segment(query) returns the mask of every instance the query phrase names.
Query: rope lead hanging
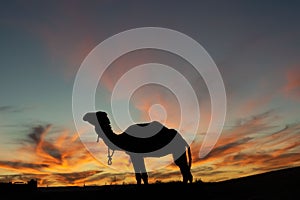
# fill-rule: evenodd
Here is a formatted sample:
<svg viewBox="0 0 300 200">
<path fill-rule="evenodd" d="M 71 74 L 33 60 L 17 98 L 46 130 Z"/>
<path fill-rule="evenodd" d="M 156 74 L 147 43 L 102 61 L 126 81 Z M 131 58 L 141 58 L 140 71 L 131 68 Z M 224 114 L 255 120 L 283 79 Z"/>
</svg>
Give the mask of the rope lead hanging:
<svg viewBox="0 0 300 200">
<path fill-rule="evenodd" d="M 111 165 L 112 163 L 112 157 L 114 153 L 114 151 L 113 149 L 111 154 L 110 152 L 110 148 L 108 146 L 108 165 Z"/>
</svg>

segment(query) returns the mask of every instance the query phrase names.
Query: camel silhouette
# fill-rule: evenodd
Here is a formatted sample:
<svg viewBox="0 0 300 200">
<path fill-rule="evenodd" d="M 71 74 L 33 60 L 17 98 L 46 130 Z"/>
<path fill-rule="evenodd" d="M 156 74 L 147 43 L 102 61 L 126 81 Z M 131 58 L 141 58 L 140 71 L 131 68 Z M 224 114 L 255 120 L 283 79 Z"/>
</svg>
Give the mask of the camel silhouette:
<svg viewBox="0 0 300 200">
<path fill-rule="evenodd" d="M 145 167 L 144 158 L 147 157 L 159 157 L 172 154 L 175 163 L 179 168 L 183 179 L 182 183 L 192 183 L 193 179 L 191 172 L 191 166 L 192 160 L 190 147 L 181 135 L 174 129 L 170 129 L 162 125 L 161 123 L 154 121 L 147 123 L 134 124 L 128 127 L 124 132 L 117 134 L 113 132 L 110 121 L 106 112 L 100 111 L 88 112 L 83 116 L 83 120 L 90 123 L 95 127 L 95 131 L 98 135 L 98 140 L 100 137 L 110 150 L 114 150 L 123 151 L 129 155 L 134 169 L 136 181 L 137 184 L 141 184 L 142 179 L 144 184 L 148 184 L 148 174 Z"/>
</svg>

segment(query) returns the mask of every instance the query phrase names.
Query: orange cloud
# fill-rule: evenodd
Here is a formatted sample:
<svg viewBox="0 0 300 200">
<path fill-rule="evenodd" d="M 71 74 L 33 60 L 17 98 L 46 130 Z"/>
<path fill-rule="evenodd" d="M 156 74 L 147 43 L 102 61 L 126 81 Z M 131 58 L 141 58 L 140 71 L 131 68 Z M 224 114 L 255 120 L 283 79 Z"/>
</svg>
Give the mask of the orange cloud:
<svg viewBox="0 0 300 200">
<path fill-rule="evenodd" d="M 245 115 L 249 115 L 249 113 L 251 113 L 262 108 L 268 104 L 272 99 L 274 95 L 270 94 L 268 94 L 266 95 L 261 96 L 254 98 L 250 98 L 244 102 L 240 109 L 239 110 L 239 114 Z"/>
<path fill-rule="evenodd" d="M 31 178 L 36 174 L 36 178 L 45 177 L 48 179 L 56 173 L 56 177 L 62 177 L 71 176 L 72 173 L 79 173 L 80 171 L 92 173 L 99 164 L 90 154 L 85 148 L 79 139 L 78 134 L 76 133 L 71 133 L 66 130 L 53 134 L 52 125 L 49 125 L 33 127 L 31 132 L 26 136 L 28 136 L 23 142 L 19 150 L 13 154 L 18 155 L 14 160 L 0 161 L 0 165 L 2 169 L 6 169 L 7 172 L 22 174 L 29 174 Z M 71 185 L 76 184 L 76 181 L 69 178 L 64 181 L 56 179 L 52 180 L 54 185 Z M 39 185 L 43 186 L 43 180 L 40 180 Z M 86 167 L 90 165 L 90 170 L 86 171 Z M 76 180 L 80 180 L 82 179 L 79 175 Z M 62 174 L 62 170 L 69 173 Z M 53 135 L 59 135 L 54 138 Z M 53 137 L 50 137 L 51 133 Z"/>
<path fill-rule="evenodd" d="M 200 159 L 194 156 L 194 164 L 193 170 L 196 177 L 208 181 L 224 180 L 268 171 L 275 169 L 285 168 L 291 166 L 296 166 L 300 164 L 299 156 L 300 148 L 299 128 L 300 124 L 295 124 L 289 125 L 279 130 L 277 126 L 273 123 L 279 119 L 274 112 L 266 112 L 248 119 L 230 129 L 224 131 L 215 147 L 206 158 Z M 192 143 L 192 149 L 196 150 L 200 148 L 201 143 Z M 195 155 L 199 155 L 196 153 L 192 152 Z M 205 171 L 202 171 L 204 167 Z"/>
</svg>

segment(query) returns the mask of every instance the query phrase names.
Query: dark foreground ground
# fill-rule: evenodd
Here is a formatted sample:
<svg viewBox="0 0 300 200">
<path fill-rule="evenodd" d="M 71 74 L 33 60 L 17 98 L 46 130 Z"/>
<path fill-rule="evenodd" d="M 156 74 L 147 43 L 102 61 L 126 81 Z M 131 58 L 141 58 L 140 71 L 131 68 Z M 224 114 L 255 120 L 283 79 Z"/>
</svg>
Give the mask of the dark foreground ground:
<svg viewBox="0 0 300 200">
<path fill-rule="evenodd" d="M 185 185 L 179 182 L 169 183 L 164 183 L 144 185 L 116 185 L 98 186 L 76 187 L 51 187 L 45 188 L 39 187 L 32 190 L 8 190 L 4 191 L 0 189 L 1 194 L 0 197 L 6 197 L 2 199 L 64 199 L 108 199 L 112 198 L 133 199 L 147 199 L 151 198 L 160 199 L 188 199 L 192 198 L 203 199 L 236 199 L 247 200 L 266 199 L 270 200 L 275 199 L 281 199 L 285 200 L 290 199 L 299 199 L 300 195 L 300 167 L 285 169 L 247 177 L 227 181 L 212 183 L 205 183 L 197 182 Z"/>
</svg>

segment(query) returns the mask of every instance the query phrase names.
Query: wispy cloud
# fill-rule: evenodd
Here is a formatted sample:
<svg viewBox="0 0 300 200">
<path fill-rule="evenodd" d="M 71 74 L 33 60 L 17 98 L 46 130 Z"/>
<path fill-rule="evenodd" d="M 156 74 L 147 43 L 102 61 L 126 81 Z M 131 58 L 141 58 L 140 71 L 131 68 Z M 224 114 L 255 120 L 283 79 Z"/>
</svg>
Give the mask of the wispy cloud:
<svg viewBox="0 0 300 200">
<path fill-rule="evenodd" d="M 28 109 L 32 109 L 29 107 L 23 107 L 8 105 L 2 105 L 4 106 L 0 106 L 0 113 L 17 113 L 22 112 Z"/>
<path fill-rule="evenodd" d="M 206 158 L 200 159 L 194 156 L 194 169 L 196 176 L 203 177 L 207 180 L 222 180 L 238 176 L 244 176 L 267 171 L 277 169 L 300 165 L 300 123 L 291 124 L 284 127 L 280 127 L 275 124 L 281 119 L 277 116 L 275 111 L 269 111 L 264 113 L 256 115 L 251 118 L 244 120 L 229 130 L 225 130 L 215 147 Z M 203 173 L 201 166 L 211 167 L 211 173 Z M 200 148 L 198 142 L 191 147 L 196 151 Z M 221 173 L 216 174 L 219 170 Z M 195 151 L 194 155 L 198 155 Z"/>
<path fill-rule="evenodd" d="M 75 180 L 87 179 L 94 174 L 99 172 L 99 170 L 87 170 L 86 167 L 91 168 L 96 168 L 99 164 L 86 149 L 80 140 L 77 133 L 73 133 L 67 130 L 59 132 L 53 132 L 53 124 L 47 124 L 45 125 L 40 125 L 32 127 L 26 138 L 22 139 L 20 148 L 15 152 L 9 152 L 13 155 L 18 155 L 9 160 L 4 160 L 0 161 L 1 168 L 14 174 L 36 174 L 37 178 L 41 176 L 41 174 L 47 174 L 48 179 L 55 175 L 55 177 L 52 181 L 59 185 L 70 185 L 78 183 Z M 66 171 L 69 173 L 61 173 L 61 171 Z M 40 180 L 40 184 L 43 184 L 43 180 Z"/>
</svg>

